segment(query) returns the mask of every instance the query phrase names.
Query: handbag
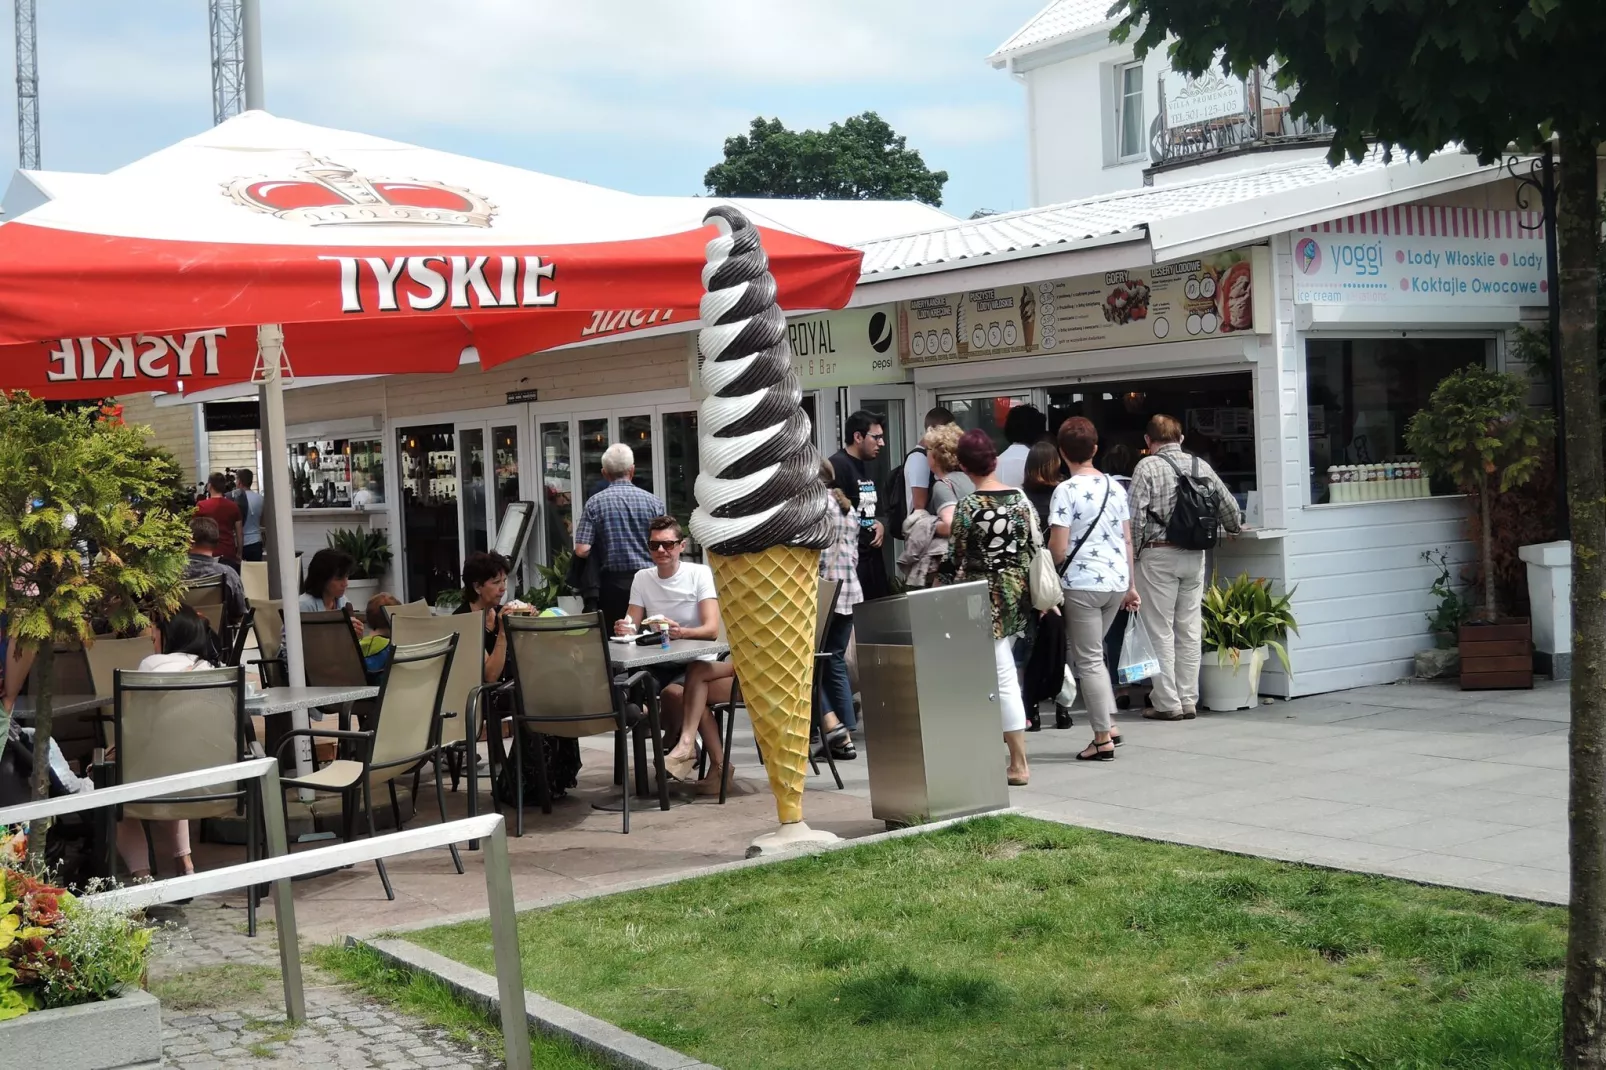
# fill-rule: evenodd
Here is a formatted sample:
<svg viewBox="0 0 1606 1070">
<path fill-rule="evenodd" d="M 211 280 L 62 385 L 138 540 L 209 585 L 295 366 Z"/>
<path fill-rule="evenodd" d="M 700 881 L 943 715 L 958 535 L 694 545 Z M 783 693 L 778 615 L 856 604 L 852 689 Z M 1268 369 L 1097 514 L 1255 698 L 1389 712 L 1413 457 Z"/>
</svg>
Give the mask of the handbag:
<svg viewBox="0 0 1606 1070">
<path fill-rule="evenodd" d="M 1040 613 L 1047 613 L 1063 604 L 1063 593 L 1060 582 L 1060 574 L 1054 565 L 1051 553 L 1043 543 L 1040 529 L 1034 514 L 1030 525 L 1034 552 L 1028 570 L 1028 585 L 1033 608 Z"/>
</svg>

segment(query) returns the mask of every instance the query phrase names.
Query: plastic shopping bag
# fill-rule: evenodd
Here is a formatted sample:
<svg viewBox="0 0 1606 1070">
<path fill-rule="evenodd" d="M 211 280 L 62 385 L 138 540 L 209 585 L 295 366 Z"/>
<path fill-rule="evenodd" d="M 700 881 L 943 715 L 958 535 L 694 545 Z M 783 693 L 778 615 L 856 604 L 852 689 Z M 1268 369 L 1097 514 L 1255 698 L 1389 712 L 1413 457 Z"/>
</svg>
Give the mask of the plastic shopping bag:
<svg viewBox="0 0 1606 1070">
<path fill-rule="evenodd" d="M 1064 670 L 1062 687 L 1055 699 L 1057 705 L 1068 709 L 1075 703 L 1078 692 L 1076 680 L 1068 664 Z"/>
<path fill-rule="evenodd" d="M 1158 674 L 1160 668 L 1155 649 L 1136 611 L 1129 611 L 1129 619 L 1116 670 L 1118 682 L 1123 685 L 1135 684 Z"/>
</svg>

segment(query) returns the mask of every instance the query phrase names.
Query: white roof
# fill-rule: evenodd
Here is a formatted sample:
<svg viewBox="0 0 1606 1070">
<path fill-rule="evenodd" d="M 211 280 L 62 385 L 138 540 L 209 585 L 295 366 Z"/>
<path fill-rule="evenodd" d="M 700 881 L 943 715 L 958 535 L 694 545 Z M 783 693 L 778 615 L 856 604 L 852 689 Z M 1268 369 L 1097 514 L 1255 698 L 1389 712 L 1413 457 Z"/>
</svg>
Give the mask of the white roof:
<svg viewBox="0 0 1606 1070">
<path fill-rule="evenodd" d="M 1447 151 L 1420 162 L 1397 158 L 1386 166 L 1379 151 L 1360 164 L 1346 163 L 1334 169 L 1323 159 L 1302 159 L 1158 187 L 1147 187 L 1061 204 L 960 222 L 946 227 L 863 243 L 862 282 L 898 274 L 967 267 L 989 259 L 1003 259 L 1149 237 L 1156 262 L 1261 239 L 1300 226 L 1414 200 L 1496 179 L 1502 174 L 1498 165 L 1482 166 L 1467 153 Z"/>
<path fill-rule="evenodd" d="M 1107 17 L 1113 0 L 1052 0 L 987 58 L 994 67 L 1002 67 L 1012 58 L 1050 45 L 1082 36 L 1095 29 L 1114 25 L 1117 20 Z"/>
<path fill-rule="evenodd" d="M 856 245 L 897 235 L 952 225 L 960 218 L 919 201 L 792 200 L 765 198 L 714 198 L 740 208 L 755 221 L 822 241 L 843 245 Z M 709 199 L 701 198 L 698 203 L 707 204 Z"/>
</svg>

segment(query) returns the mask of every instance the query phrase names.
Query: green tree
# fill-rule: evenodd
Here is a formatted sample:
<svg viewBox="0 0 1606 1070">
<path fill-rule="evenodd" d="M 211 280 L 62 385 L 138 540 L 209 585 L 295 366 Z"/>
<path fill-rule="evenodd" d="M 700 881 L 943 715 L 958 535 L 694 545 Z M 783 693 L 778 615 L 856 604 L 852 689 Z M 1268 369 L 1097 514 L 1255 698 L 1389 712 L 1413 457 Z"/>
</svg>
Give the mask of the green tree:
<svg viewBox="0 0 1606 1070">
<path fill-rule="evenodd" d="M 906 147 L 906 138 L 896 133 L 877 113 L 868 112 L 831 125 L 828 130 L 791 131 L 777 119 L 754 118 L 748 133 L 725 140 L 723 161 L 708 169 L 704 181 L 708 192 L 723 197 L 770 197 L 794 199 L 868 199 L 917 200 L 938 207 L 948 172 L 929 170 L 918 151 Z"/>
<path fill-rule="evenodd" d="M 1460 488 L 1474 496 L 1480 520 L 1485 615 L 1492 619 L 1501 616 L 1497 595 L 1491 522 L 1493 495 L 1526 483 L 1542 463 L 1541 447 L 1554 430 L 1551 417 L 1531 412 L 1527 404 L 1528 385 L 1523 377 L 1474 366 L 1451 373 L 1434 390 L 1426 407 L 1411 417 L 1406 432 L 1406 445 L 1432 472 L 1448 477 Z"/>
<path fill-rule="evenodd" d="M 0 395 L 0 613 L 6 614 L 8 639 L 36 650 L 31 680 L 37 703 L 33 792 L 38 799 L 48 796 L 48 747 L 51 731 L 54 644 L 93 641 L 92 621 L 102 618 L 116 634 L 136 633 L 177 605 L 189 541 L 188 521 L 168 508 L 177 467 L 170 456 L 148 445 L 148 429 L 124 425 L 118 409 L 53 411 L 25 394 Z M 43 835 L 29 837 L 33 857 L 42 857 Z M 10 713 L 0 709 L 0 740 Z"/>
<path fill-rule="evenodd" d="M 1361 158 L 1371 142 L 1425 157 L 1457 142 L 1488 163 L 1511 151 L 1553 143 L 1559 154 L 1558 251 L 1561 291 L 1561 382 L 1564 400 L 1567 485 L 1573 542 L 1573 673 L 1571 681 L 1570 790 L 1570 939 L 1564 998 L 1563 1058 L 1569 1067 L 1606 1067 L 1606 790 L 1606 487 L 1601 452 L 1600 374 L 1597 363 L 1598 244 L 1597 151 L 1606 117 L 1606 67 L 1598 54 L 1606 33 L 1606 3 L 1589 0 L 1258 0 L 1208 4 L 1191 0 L 1115 0 L 1116 41 L 1135 40 L 1139 55 L 1167 45 L 1173 68 L 1196 75 L 1215 64 L 1242 76 L 1276 58 L 1280 85 L 1299 87 L 1291 109 L 1297 119 L 1324 119 L 1337 129 L 1330 159 Z"/>
</svg>

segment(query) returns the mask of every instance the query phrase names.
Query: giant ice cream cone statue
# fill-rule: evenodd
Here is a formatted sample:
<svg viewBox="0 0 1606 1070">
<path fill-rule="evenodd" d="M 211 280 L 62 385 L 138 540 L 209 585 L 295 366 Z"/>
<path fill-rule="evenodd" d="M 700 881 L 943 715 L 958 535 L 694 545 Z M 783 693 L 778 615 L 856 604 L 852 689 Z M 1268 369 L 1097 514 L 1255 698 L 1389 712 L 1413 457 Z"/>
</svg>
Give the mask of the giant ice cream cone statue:
<svg viewBox="0 0 1606 1070">
<path fill-rule="evenodd" d="M 826 838 L 802 825 L 802 801 L 808 758 L 819 552 L 831 542 L 826 490 L 817 477 L 819 464 L 790 356 L 785 319 L 757 230 L 734 208 L 716 207 L 705 217 L 722 232 L 708 243 L 699 342 L 705 398 L 699 413 L 700 470 L 691 530 L 708 552 L 735 667 L 763 757 L 782 829 L 755 844 L 755 852 Z"/>
</svg>

